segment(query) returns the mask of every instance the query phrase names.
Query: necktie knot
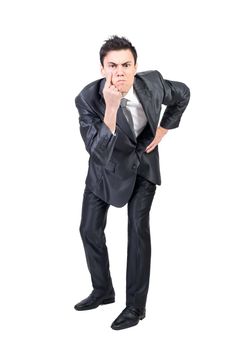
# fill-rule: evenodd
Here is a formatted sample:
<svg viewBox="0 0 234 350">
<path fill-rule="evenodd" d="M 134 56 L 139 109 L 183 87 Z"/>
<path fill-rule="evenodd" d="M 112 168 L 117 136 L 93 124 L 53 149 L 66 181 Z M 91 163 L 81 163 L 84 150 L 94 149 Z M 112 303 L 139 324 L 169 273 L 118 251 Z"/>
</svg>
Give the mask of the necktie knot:
<svg viewBox="0 0 234 350">
<path fill-rule="evenodd" d="M 127 103 L 128 100 L 126 98 L 122 98 L 120 102 L 121 107 L 126 107 Z"/>
</svg>

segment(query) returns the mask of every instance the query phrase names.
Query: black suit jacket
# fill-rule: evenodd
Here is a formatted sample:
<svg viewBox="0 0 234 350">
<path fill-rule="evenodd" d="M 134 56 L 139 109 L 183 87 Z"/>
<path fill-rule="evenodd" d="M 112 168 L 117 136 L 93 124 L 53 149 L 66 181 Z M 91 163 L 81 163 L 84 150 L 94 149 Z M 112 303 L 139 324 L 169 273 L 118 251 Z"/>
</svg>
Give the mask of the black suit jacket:
<svg viewBox="0 0 234 350">
<path fill-rule="evenodd" d="M 158 145 L 151 153 L 144 153 L 146 147 L 154 138 L 159 121 L 161 106 L 163 103 L 167 106 L 160 122 L 161 126 L 167 129 L 172 129 L 178 127 L 180 122 L 181 117 L 189 101 L 190 95 L 190 90 L 184 83 L 163 79 L 162 75 L 156 70 L 141 72 L 135 75 L 133 87 L 141 103 L 148 121 L 140 135 L 136 138 L 131 130 L 120 106 L 117 113 L 116 130 L 116 136 L 113 135 L 111 131 L 103 121 L 105 113 L 105 103 L 102 92 L 105 82 L 105 78 L 97 80 L 87 85 L 79 94 L 75 100 L 79 115 L 80 132 L 85 144 L 86 149 L 90 155 L 89 160 L 88 172 L 85 183 L 92 192 L 107 203 L 117 207 L 122 207 L 128 202 L 133 190 L 137 174 L 156 184 L 160 185 L 161 181 L 159 160 Z"/>
</svg>

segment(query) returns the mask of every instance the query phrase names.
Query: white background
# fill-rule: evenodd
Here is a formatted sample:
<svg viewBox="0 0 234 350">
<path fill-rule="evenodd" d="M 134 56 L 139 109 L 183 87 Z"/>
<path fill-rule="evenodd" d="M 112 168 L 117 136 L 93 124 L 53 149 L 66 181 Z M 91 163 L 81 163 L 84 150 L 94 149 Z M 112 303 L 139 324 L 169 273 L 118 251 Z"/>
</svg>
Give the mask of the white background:
<svg viewBox="0 0 234 350">
<path fill-rule="evenodd" d="M 128 1 L 8 1 L 1 2 L 0 15 L 1 51 L 0 77 L 1 91 L 0 115 L 1 237 L 0 247 L 1 285 L 0 293 L 1 349 L 105 349 L 186 349 L 233 349 L 234 310 L 233 259 L 233 85 L 233 46 L 231 1 L 144 1 L 139 3 Z M 147 301 L 146 318 L 135 327 L 118 332 L 111 330 L 110 325 L 125 306 L 125 282 L 127 239 L 127 207 L 120 208 L 110 207 L 106 230 L 112 277 L 116 293 L 116 303 L 85 312 L 77 312 L 72 307 L 91 292 L 91 284 L 79 231 L 81 208 L 88 156 L 79 132 L 78 115 L 74 102 L 75 97 L 86 84 L 100 78 L 99 50 L 105 39 L 114 34 L 127 36 L 138 51 L 138 71 L 157 68 L 165 78 L 185 82 L 191 89 L 191 100 L 178 128 L 169 132 L 159 146 L 161 163 L 162 185 L 157 188 L 151 211 L 152 256 L 150 288 Z"/>
</svg>

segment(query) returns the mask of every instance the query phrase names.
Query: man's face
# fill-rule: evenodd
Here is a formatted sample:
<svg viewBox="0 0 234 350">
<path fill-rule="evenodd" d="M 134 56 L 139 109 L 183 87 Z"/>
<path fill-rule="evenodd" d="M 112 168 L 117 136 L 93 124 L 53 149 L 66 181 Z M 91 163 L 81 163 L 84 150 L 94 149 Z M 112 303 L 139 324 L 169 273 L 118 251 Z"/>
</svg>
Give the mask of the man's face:
<svg viewBox="0 0 234 350">
<path fill-rule="evenodd" d="M 130 49 L 125 49 L 121 50 L 113 50 L 108 52 L 103 61 L 103 67 L 101 64 L 101 71 L 102 75 L 106 77 L 110 71 L 112 73 L 112 83 L 121 93 L 126 94 L 134 83 L 134 77 L 136 73 L 137 69 L 137 65 L 134 64 L 134 58 Z"/>
</svg>

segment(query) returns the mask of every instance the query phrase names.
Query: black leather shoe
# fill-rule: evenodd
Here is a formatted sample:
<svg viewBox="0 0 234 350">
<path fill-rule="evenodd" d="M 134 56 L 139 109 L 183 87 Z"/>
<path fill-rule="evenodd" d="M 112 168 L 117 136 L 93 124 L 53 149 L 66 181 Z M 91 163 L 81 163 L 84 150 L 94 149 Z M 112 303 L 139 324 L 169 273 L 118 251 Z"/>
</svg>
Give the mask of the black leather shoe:
<svg viewBox="0 0 234 350">
<path fill-rule="evenodd" d="M 115 330 L 119 330 L 131 327 L 137 325 L 139 321 L 145 318 L 145 309 L 140 309 L 136 308 L 133 306 L 127 306 L 114 321 L 111 326 L 111 328 Z"/>
<path fill-rule="evenodd" d="M 80 302 L 74 306 L 75 310 L 80 311 L 88 310 L 96 308 L 100 305 L 108 304 L 110 303 L 114 303 L 115 301 L 115 296 L 114 289 L 113 291 L 104 296 L 96 296 L 94 291 L 85 299 Z"/>
</svg>

